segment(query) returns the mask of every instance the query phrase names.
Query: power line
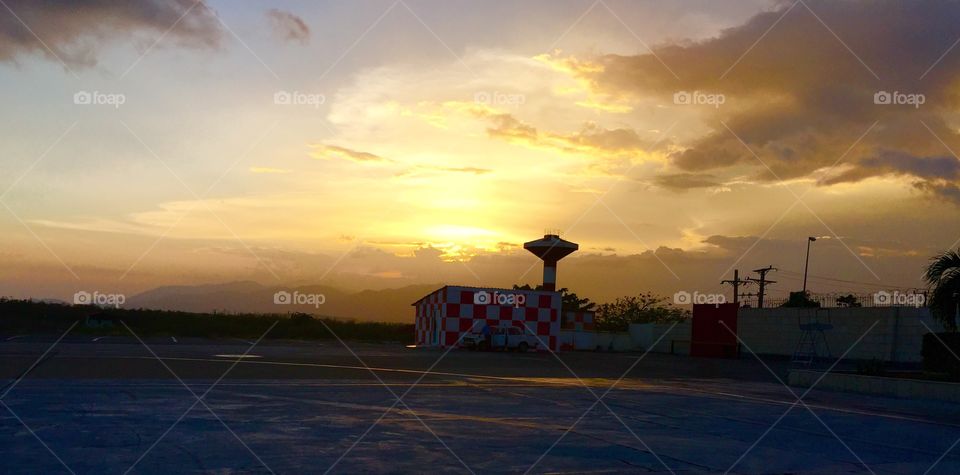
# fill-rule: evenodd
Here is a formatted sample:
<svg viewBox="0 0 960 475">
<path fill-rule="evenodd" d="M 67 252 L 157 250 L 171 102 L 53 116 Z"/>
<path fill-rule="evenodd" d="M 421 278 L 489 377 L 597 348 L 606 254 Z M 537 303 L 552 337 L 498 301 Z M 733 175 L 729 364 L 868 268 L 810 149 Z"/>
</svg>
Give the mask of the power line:
<svg viewBox="0 0 960 475">
<path fill-rule="evenodd" d="M 735 268 L 734 273 L 734 280 L 725 280 L 721 281 L 721 284 L 728 284 L 732 285 L 733 291 L 733 303 L 739 305 L 739 289 L 740 285 L 751 283 L 749 279 L 740 280 L 739 275 L 739 270 Z"/>
<path fill-rule="evenodd" d="M 760 275 L 759 280 L 748 276 L 747 280 L 757 283 L 759 288 L 758 291 L 758 308 L 763 308 L 765 292 L 765 286 L 768 284 L 776 283 L 776 281 L 767 280 L 766 275 L 768 272 L 777 270 L 771 265 L 765 268 L 752 270 Z"/>
<path fill-rule="evenodd" d="M 896 285 L 871 282 L 867 282 L 850 280 L 821 276 L 810 275 L 809 278 L 814 279 L 825 280 L 835 282 L 839 282 L 862 285 L 881 288 L 915 288 L 918 286 Z M 802 276 L 802 273 L 789 270 L 781 270 L 779 271 L 788 274 L 794 274 L 798 276 Z"/>
<path fill-rule="evenodd" d="M 887 286 L 879 287 L 874 287 L 859 283 L 848 283 L 828 281 L 824 282 L 817 279 L 810 278 L 810 280 L 823 284 L 829 284 L 832 286 L 840 288 L 849 288 L 867 291 L 879 288 L 885 289 L 894 287 Z M 781 278 L 791 281 L 801 282 L 802 277 L 790 275 L 782 275 Z"/>
</svg>

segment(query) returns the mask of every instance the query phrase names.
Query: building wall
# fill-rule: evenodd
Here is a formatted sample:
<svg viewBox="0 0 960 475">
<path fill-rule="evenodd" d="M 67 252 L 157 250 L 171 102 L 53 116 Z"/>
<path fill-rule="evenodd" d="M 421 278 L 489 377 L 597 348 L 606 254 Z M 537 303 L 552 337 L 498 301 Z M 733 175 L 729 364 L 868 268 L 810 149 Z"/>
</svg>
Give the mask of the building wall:
<svg viewBox="0 0 960 475">
<path fill-rule="evenodd" d="M 792 356 L 802 333 L 799 326 L 819 316 L 821 322 L 832 324 L 834 329 L 824 331 L 832 356 L 839 357 L 850 348 L 847 359 L 876 359 L 898 362 L 921 362 L 922 336 L 931 330 L 943 331 L 942 325 L 933 318 L 927 308 L 899 307 L 882 307 L 878 308 L 833 308 L 820 310 L 791 308 L 740 309 L 738 313 L 738 336 L 749 349 L 758 354 Z M 690 339 L 690 323 L 682 323 L 675 327 L 655 345 L 651 351 L 684 354 Z M 669 324 L 630 325 L 631 336 L 641 349 L 647 349 L 670 328 Z M 864 334 L 863 339 L 850 349 L 853 344 Z M 875 323 L 875 327 L 866 332 Z"/>
<path fill-rule="evenodd" d="M 588 351 L 597 349 L 595 340 L 596 333 L 591 331 L 585 331 L 569 330 L 561 328 L 560 333 L 560 345 L 563 350 L 571 350 Z"/>
<path fill-rule="evenodd" d="M 479 332 L 485 324 L 493 328 L 509 327 L 513 326 L 528 329 L 536 335 L 554 351 L 560 351 L 560 293 L 553 292 L 514 290 L 449 286 L 439 289 L 416 304 L 416 329 L 418 345 L 443 347 L 458 346 L 462 336 L 470 332 Z M 475 294 L 482 291 L 493 296 L 495 292 L 502 294 L 523 295 L 525 299 L 524 305 L 510 304 L 476 304 Z M 439 327 L 439 343 L 430 339 L 431 331 L 436 331 Z M 437 328 L 437 318 L 430 318 L 431 313 L 441 317 Z"/>
<path fill-rule="evenodd" d="M 581 312 L 568 312 L 564 313 L 561 323 L 561 329 L 582 332 L 586 331 L 591 332 L 595 329 L 594 322 L 595 316 L 595 312 L 591 311 L 583 311 Z"/>
<path fill-rule="evenodd" d="M 645 351 L 649 348 L 651 352 L 688 355 L 692 327 L 689 322 L 682 322 L 675 325 L 654 323 L 644 324 L 629 324 L 629 334 L 639 350 Z"/>
<path fill-rule="evenodd" d="M 443 337 L 442 332 L 438 332 L 438 328 L 442 329 L 442 321 L 446 289 L 439 289 L 422 300 L 415 306 L 415 344 L 422 346 L 430 346 L 439 345 Z M 438 323 L 437 315 L 441 317 Z"/>
<path fill-rule="evenodd" d="M 759 309 L 740 309 L 738 335 L 749 348 L 758 354 L 793 355 L 801 335 L 800 324 L 818 317 L 822 323 L 833 324 L 833 329 L 824 331 L 833 357 L 842 356 L 849 348 L 848 359 L 876 359 L 898 362 L 921 362 L 922 336 L 931 330 L 943 331 L 942 325 L 933 318 L 927 308 L 901 307 L 883 307 L 879 308 L 841 308 L 819 309 L 781 308 Z M 854 346 L 861 335 L 866 335 Z M 873 324 L 877 324 L 868 332 Z"/>
</svg>

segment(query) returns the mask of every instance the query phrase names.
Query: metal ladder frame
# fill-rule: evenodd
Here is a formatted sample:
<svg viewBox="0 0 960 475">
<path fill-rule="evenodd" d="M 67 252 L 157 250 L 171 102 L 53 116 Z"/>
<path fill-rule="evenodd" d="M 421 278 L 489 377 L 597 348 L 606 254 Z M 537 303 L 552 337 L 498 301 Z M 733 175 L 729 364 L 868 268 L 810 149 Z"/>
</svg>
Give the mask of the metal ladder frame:
<svg viewBox="0 0 960 475">
<path fill-rule="evenodd" d="M 833 328 L 832 323 L 825 323 L 821 321 L 820 312 L 823 311 L 828 316 L 827 320 L 829 320 L 829 310 L 818 308 L 812 313 L 806 313 L 806 315 L 798 315 L 798 325 L 801 331 L 801 335 L 791 359 L 791 363 L 797 363 L 808 367 L 812 365 L 816 359 L 821 357 L 818 346 L 818 335 L 826 350 L 826 358 L 832 358 L 832 353 L 826 336 L 825 331 Z M 802 323 L 805 316 L 806 318 L 806 323 Z"/>
</svg>

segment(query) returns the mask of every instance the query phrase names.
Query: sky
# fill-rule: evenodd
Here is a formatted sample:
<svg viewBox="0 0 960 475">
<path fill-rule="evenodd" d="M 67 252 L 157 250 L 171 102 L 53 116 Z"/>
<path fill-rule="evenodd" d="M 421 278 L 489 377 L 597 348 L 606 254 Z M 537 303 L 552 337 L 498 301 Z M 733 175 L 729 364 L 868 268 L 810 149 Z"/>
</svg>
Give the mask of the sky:
<svg viewBox="0 0 960 475">
<path fill-rule="evenodd" d="M 919 286 L 923 264 L 934 254 L 957 246 L 960 166 L 957 122 L 960 6 L 955 2 L 821 1 L 516 1 L 392 0 L 275 2 L 167 0 L 41 2 L 2 0 L 0 15 L 0 296 L 67 298 L 79 289 L 136 293 L 159 286 L 251 280 L 271 285 L 326 284 L 354 290 L 425 283 L 503 286 L 540 282 L 540 263 L 521 246 L 553 229 L 581 248 L 561 264 L 558 283 L 601 301 L 639 292 L 720 291 L 733 271 L 776 266 L 774 294 L 799 289 L 808 235 L 818 237 L 811 252 L 811 290 L 860 292 Z"/>
</svg>

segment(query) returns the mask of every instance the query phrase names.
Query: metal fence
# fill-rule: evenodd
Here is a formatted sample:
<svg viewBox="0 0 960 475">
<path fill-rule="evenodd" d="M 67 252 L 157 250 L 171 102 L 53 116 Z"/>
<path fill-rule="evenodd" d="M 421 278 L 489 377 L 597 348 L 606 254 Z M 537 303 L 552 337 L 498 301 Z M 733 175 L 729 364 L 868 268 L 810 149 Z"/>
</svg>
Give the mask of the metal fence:
<svg viewBox="0 0 960 475">
<path fill-rule="evenodd" d="M 905 290 L 893 290 L 870 293 L 808 293 L 808 299 L 823 308 L 874 307 L 926 307 L 929 301 L 927 289 L 909 289 Z M 785 306 L 789 306 L 790 301 L 789 297 L 765 297 L 763 308 L 771 308 Z M 757 307 L 757 296 L 750 296 L 740 298 L 741 306 Z"/>
</svg>

